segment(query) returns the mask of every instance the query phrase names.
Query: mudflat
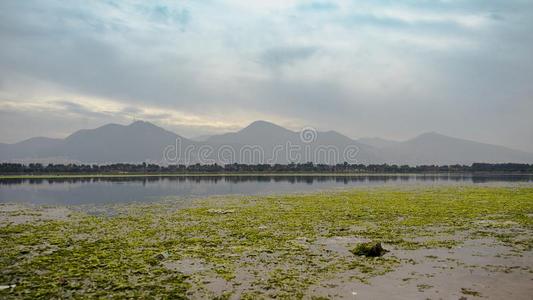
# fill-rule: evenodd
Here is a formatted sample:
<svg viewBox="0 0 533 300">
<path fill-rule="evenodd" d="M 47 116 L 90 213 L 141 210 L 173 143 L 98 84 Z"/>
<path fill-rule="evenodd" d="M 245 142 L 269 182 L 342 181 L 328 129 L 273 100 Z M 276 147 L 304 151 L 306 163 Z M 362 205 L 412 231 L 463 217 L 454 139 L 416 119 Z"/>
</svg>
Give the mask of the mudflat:
<svg viewBox="0 0 533 300">
<path fill-rule="evenodd" d="M 0 204 L 0 298 L 40 298 L 97 297 L 255 299 L 259 298 L 352 299 L 468 299 L 478 298 L 499 299 L 530 299 L 533 291 L 533 187 L 525 186 L 504 187 L 494 186 L 381 187 L 301 194 L 261 196 L 229 196 L 198 199 L 184 205 L 179 199 L 147 204 L 120 204 L 97 207 L 40 206 Z M 386 250 L 374 258 L 353 250 L 367 242 L 378 243 Z"/>
</svg>

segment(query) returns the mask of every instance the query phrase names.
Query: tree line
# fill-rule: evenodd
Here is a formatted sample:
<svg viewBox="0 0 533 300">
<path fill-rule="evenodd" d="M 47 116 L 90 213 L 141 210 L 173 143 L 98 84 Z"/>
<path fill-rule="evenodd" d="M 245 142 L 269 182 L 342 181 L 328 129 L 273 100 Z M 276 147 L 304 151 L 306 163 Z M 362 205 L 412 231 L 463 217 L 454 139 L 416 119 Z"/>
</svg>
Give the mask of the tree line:
<svg viewBox="0 0 533 300">
<path fill-rule="evenodd" d="M 533 173 L 533 164 L 503 163 L 499 164 L 483 163 L 476 163 L 469 165 L 423 165 L 417 166 L 386 164 L 348 164 L 348 163 L 332 165 L 308 163 L 274 164 L 229 164 L 225 165 L 211 164 L 177 165 L 162 165 L 142 163 L 138 164 L 120 163 L 102 165 L 92 164 L 50 164 L 32 163 L 28 164 L 12 163 L 0 163 L 0 174 L 123 174 L 130 174 L 185 173 L 305 173 L 439 173 L 472 172 L 517 173 Z"/>
</svg>

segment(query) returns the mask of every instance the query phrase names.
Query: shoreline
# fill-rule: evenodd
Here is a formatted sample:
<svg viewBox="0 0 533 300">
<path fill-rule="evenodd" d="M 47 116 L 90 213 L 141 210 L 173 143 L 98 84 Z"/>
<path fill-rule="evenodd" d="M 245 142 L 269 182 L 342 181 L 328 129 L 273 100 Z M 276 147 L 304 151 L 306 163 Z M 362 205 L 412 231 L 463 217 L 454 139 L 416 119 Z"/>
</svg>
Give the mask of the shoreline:
<svg viewBox="0 0 533 300">
<path fill-rule="evenodd" d="M 247 176 L 283 177 L 304 176 L 329 177 L 327 176 L 346 177 L 394 176 L 401 177 L 426 176 L 513 176 L 533 176 L 533 173 L 517 173 L 479 172 L 443 172 L 421 173 L 311 173 L 307 172 L 299 173 L 279 172 L 281 173 L 133 173 L 93 174 L 20 174 L 14 175 L 0 174 L 0 179 L 49 179 L 72 178 L 117 178 L 140 177 L 207 177 L 211 176 L 216 177 Z"/>
</svg>

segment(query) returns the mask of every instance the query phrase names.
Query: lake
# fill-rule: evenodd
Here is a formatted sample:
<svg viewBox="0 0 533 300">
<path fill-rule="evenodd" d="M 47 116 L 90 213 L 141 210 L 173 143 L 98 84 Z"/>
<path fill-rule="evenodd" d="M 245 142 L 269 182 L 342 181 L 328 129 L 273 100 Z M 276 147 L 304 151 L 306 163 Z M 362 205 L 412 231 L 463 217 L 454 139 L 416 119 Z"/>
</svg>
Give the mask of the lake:
<svg viewBox="0 0 533 300">
<path fill-rule="evenodd" d="M 375 186 L 434 185 L 465 185 L 486 184 L 533 183 L 533 175 L 477 175 L 456 174 L 452 175 L 344 175 L 340 176 L 292 175 L 258 176 L 244 175 L 240 176 L 172 176 L 150 177 L 68 178 L 38 179 L 0 179 L 0 203 L 60 204 L 65 205 L 100 204 L 138 202 L 151 202 L 170 197 L 181 197 L 186 198 L 219 195 L 243 195 L 276 194 L 300 192 L 310 192 L 328 189 Z"/>
</svg>

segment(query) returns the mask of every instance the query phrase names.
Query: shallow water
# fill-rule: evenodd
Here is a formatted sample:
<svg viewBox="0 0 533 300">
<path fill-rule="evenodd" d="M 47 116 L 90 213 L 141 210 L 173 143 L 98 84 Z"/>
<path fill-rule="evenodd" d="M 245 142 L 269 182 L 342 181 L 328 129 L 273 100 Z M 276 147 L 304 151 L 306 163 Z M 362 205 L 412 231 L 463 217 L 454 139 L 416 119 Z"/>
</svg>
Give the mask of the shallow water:
<svg viewBox="0 0 533 300">
<path fill-rule="evenodd" d="M 184 176 L 140 177 L 84 178 L 26 179 L 0 179 L 0 203 L 62 204 L 67 205 L 120 203 L 131 202 L 150 202 L 169 197 L 200 197 L 216 195 L 250 195 L 301 192 L 309 192 L 327 189 L 373 186 L 443 185 L 507 184 L 514 183 L 533 184 L 533 175 L 384 175 L 310 176 L 292 175 L 260 176 Z"/>
</svg>

